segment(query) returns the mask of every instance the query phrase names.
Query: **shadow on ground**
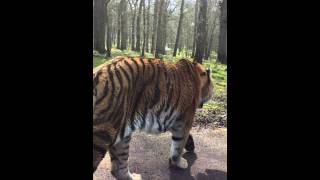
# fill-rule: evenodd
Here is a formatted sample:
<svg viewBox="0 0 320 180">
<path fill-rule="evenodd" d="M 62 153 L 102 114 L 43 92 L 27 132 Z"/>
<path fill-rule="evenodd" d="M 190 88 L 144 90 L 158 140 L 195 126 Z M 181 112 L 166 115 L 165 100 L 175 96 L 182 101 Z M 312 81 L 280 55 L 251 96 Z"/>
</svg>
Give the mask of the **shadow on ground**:
<svg viewBox="0 0 320 180">
<path fill-rule="evenodd" d="M 227 180 L 227 173 L 219 170 L 206 169 L 205 172 L 206 173 L 200 172 L 194 176 L 192 176 L 191 169 L 192 165 L 193 165 L 197 158 L 197 156 L 195 153 L 191 152 L 188 152 L 183 155 L 183 156 L 188 162 L 188 163 L 189 166 L 187 170 L 183 170 L 171 169 L 169 170 L 170 176 L 170 180 L 214 180 Z"/>
</svg>

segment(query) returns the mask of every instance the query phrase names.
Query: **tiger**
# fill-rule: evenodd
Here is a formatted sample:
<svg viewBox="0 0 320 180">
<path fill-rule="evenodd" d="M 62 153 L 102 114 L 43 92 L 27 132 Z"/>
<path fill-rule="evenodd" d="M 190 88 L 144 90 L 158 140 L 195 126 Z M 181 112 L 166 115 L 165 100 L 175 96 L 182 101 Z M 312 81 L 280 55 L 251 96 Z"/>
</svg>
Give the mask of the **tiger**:
<svg viewBox="0 0 320 180">
<path fill-rule="evenodd" d="M 111 173 L 117 180 L 131 180 L 142 179 L 138 174 L 131 174 L 128 166 L 129 150 L 129 145 L 132 133 L 138 130 L 153 134 L 159 134 L 167 131 L 171 132 L 172 136 L 169 161 L 169 167 L 182 169 L 186 169 L 188 166 L 187 160 L 182 157 L 183 150 L 194 151 L 194 143 L 192 135 L 190 134 L 195 114 L 197 108 L 202 108 L 203 104 L 210 100 L 213 96 L 213 85 L 210 75 L 210 70 L 198 63 L 185 59 L 181 59 L 175 63 L 164 62 L 162 59 L 135 57 L 119 56 L 99 66 L 93 70 L 93 174 L 107 152 L 109 152 L 111 163 Z"/>
</svg>

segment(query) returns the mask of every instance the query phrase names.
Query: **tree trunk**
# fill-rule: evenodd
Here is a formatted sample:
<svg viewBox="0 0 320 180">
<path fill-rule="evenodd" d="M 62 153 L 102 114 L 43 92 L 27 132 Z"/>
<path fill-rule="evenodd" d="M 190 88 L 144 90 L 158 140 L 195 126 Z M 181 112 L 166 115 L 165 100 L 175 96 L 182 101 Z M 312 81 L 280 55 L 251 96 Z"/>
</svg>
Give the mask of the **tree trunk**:
<svg viewBox="0 0 320 180">
<path fill-rule="evenodd" d="M 220 25 L 219 43 L 218 52 L 218 61 L 224 64 L 227 64 L 227 0 L 223 0 L 222 5 L 221 3 L 221 8 Z"/>
<path fill-rule="evenodd" d="M 135 23 L 136 13 L 136 9 L 138 1 L 139 0 L 135 0 L 134 4 L 132 5 L 130 2 L 130 0 L 128 1 L 130 4 L 131 10 L 133 12 L 132 16 L 131 29 L 131 50 L 134 51 L 135 49 Z"/>
<path fill-rule="evenodd" d="M 213 40 L 214 38 L 214 34 L 216 26 L 216 22 L 217 18 L 218 15 L 215 15 L 214 19 L 213 17 L 213 22 L 212 26 L 211 31 L 210 39 L 208 43 L 208 48 L 206 50 L 205 55 L 205 59 L 209 59 L 212 49 Z"/>
<path fill-rule="evenodd" d="M 121 36 L 121 44 L 120 48 L 121 50 L 125 50 L 127 47 L 127 38 L 128 40 L 127 35 L 128 35 L 127 32 L 127 5 L 126 0 L 122 0 L 120 1 L 121 7 Z"/>
<path fill-rule="evenodd" d="M 146 27 L 147 25 L 146 36 L 146 45 L 145 43 L 146 52 L 150 52 L 149 49 L 149 43 L 150 27 L 150 12 L 151 0 L 148 0 L 148 7 L 147 14 L 147 18 L 146 22 L 147 20 L 147 24 Z"/>
<path fill-rule="evenodd" d="M 151 48 L 151 53 L 155 54 L 153 53 L 155 53 L 156 40 L 157 30 L 157 26 L 158 18 L 157 20 L 159 8 L 159 0 L 155 0 L 154 10 L 153 21 L 152 37 Z"/>
<path fill-rule="evenodd" d="M 160 0 L 158 15 L 158 19 L 157 26 L 158 27 L 156 41 L 155 53 L 155 57 L 158 58 L 160 57 L 159 54 L 163 54 L 162 51 L 162 37 L 163 39 L 162 35 L 161 37 L 162 33 L 163 26 L 160 25 L 162 25 L 162 21 L 164 8 L 163 9 L 164 4 L 164 0 Z"/>
<path fill-rule="evenodd" d="M 145 10 L 146 12 L 145 4 L 145 0 L 141 0 L 143 1 L 143 42 L 141 54 L 141 57 L 144 57 L 145 56 L 145 52 L 146 38 L 146 14 Z"/>
<path fill-rule="evenodd" d="M 140 3 L 138 13 L 137 20 L 136 29 L 137 27 L 136 32 L 136 48 L 135 50 L 139 52 L 140 52 L 140 37 L 141 33 L 140 28 L 141 22 L 140 24 L 141 18 L 141 13 L 144 0 L 140 0 Z"/>
<path fill-rule="evenodd" d="M 192 54 L 192 58 L 194 57 L 196 48 L 197 34 L 198 18 L 198 6 L 199 2 L 198 1 L 200 0 L 196 0 L 195 7 L 195 12 L 194 17 L 195 15 L 194 26 L 194 35 L 193 39 Z"/>
<path fill-rule="evenodd" d="M 180 11 L 180 15 L 178 27 L 176 38 L 174 49 L 173 56 L 175 57 L 177 52 L 179 41 L 179 39 L 181 32 L 183 17 L 184 4 L 184 0 L 182 0 L 181 5 Z"/>
<path fill-rule="evenodd" d="M 121 1 L 118 5 L 118 11 L 117 26 L 117 49 L 120 49 L 120 41 L 121 37 L 120 39 L 121 33 L 121 9 L 122 11 L 121 6 Z"/>
<path fill-rule="evenodd" d="M 195 62 L 202 63 L 203 58 L 204 54 L 205 45 L 207 44 L 206 41 L 206 36 L 207 16 L 206 18 L 207 12 L 207 0 L 200 0 L 199 7 L 198 23 L 197 30 L 197 34 L 196 49 L 194 59 Z"/>
<path fill-rule="evenodd" d="M 94 38 L 94 49 L 101 54 L 103 54 L 106 52 L 105 45 L 105 28 L 106 22 L 105 18 L 106 12 L 106 7 L 105 0 L 95 0 L 94 3 L 94 16 L 93 20 Z"/>
<path fill-rule="evenodd" d="M 111 0 L 107 0 L 106 3 L 106 32 L 107 30 L 106 35 L 106 44 L 107 48 L 106 57 L 111 57 L 111 52 L 112 44 L 111 40 L 112 26 L 112 13 L 109 12 L 108 8 L 108 4 L 110 1 Z"/>
</svg>

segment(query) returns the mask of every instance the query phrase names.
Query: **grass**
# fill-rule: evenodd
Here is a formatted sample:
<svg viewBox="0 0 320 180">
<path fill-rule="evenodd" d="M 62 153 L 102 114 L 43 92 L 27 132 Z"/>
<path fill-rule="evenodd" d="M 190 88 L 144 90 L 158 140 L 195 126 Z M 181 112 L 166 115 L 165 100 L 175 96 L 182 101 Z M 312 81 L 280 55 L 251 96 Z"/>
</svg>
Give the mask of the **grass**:
<svg viewBox="0 0 320 180">
<path fill-rule="evenodd" d="M 216 61 L 216 57 L 217 57 L 216 53 L 212 53 L 211 58 L 208 60 L 204 60 L 203 63 L 204 66 L 211 69 L 211 77 L 213 80 L 214 88 L 216 97 L 217 96 L 226 96 L 227 80 L 227 66 L 220 63 Z M 111 53 L 112 58 L 106 58 L 105 60 L 104 56 L 100 55 L 96 52 L 94 50 L 93 55 L 93 67 L 95 67 L 109 60 L 114 57 L 119 56 L 137 56 L 141 55 L 137 52 L 129 50 L 126 50 L 122 51 L 118 49 L 112 48 Z M 223 102 L 211 100 L 208 103 L 204 104 L 204 108 L 207 109 L 219 109 L 224 108 Z M 162 58 L 167 62 L 175 62 L 182 58 L 185 58 L 185 52 L 180 52 L 182 53 L 178 53 L 176 57 L 173 57 L 172 54 L 163 55 Z M 149 53 L 145 53 L 146 57 L 153 57 L 153 55 Z"/>
</svg>

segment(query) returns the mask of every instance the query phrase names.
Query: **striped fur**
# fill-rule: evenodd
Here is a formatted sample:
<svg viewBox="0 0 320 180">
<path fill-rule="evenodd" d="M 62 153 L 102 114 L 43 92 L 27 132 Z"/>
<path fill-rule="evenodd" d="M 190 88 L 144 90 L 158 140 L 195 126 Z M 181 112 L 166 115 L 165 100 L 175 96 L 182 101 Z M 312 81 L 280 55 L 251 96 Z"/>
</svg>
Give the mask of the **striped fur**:
<svg viewBox="0 0 320 180">
<path fill-rule="evenodd" d="M 170 156 L 170 165 L 175 167 L 186 168 L 187 164 L 181 156 L 184 147 L 188 150 L 193 150 L 194 147 L 193 140 L 189 132 L 192 126 L 195 110 L 209 99 L 213 94 L 213 88 L 209 77 L 210 72 L 206 71 L 202 65 L 183 59 L 174 64 L 166 63 L 158 59 L 147 59 L 127 57 L 116 57 L 116 58 L 94 69 L 93 75 L 93 173 L 108 150 L 109 151 L 112 163 L 112 174 L 118 179 L 133 179 L 128 169 L 129 147 L 132 132 L 136 130 L 141 130 L 150 133 L 160 133 L 168 131 L 172 132 L 172 142 Z"/>
</svg>

